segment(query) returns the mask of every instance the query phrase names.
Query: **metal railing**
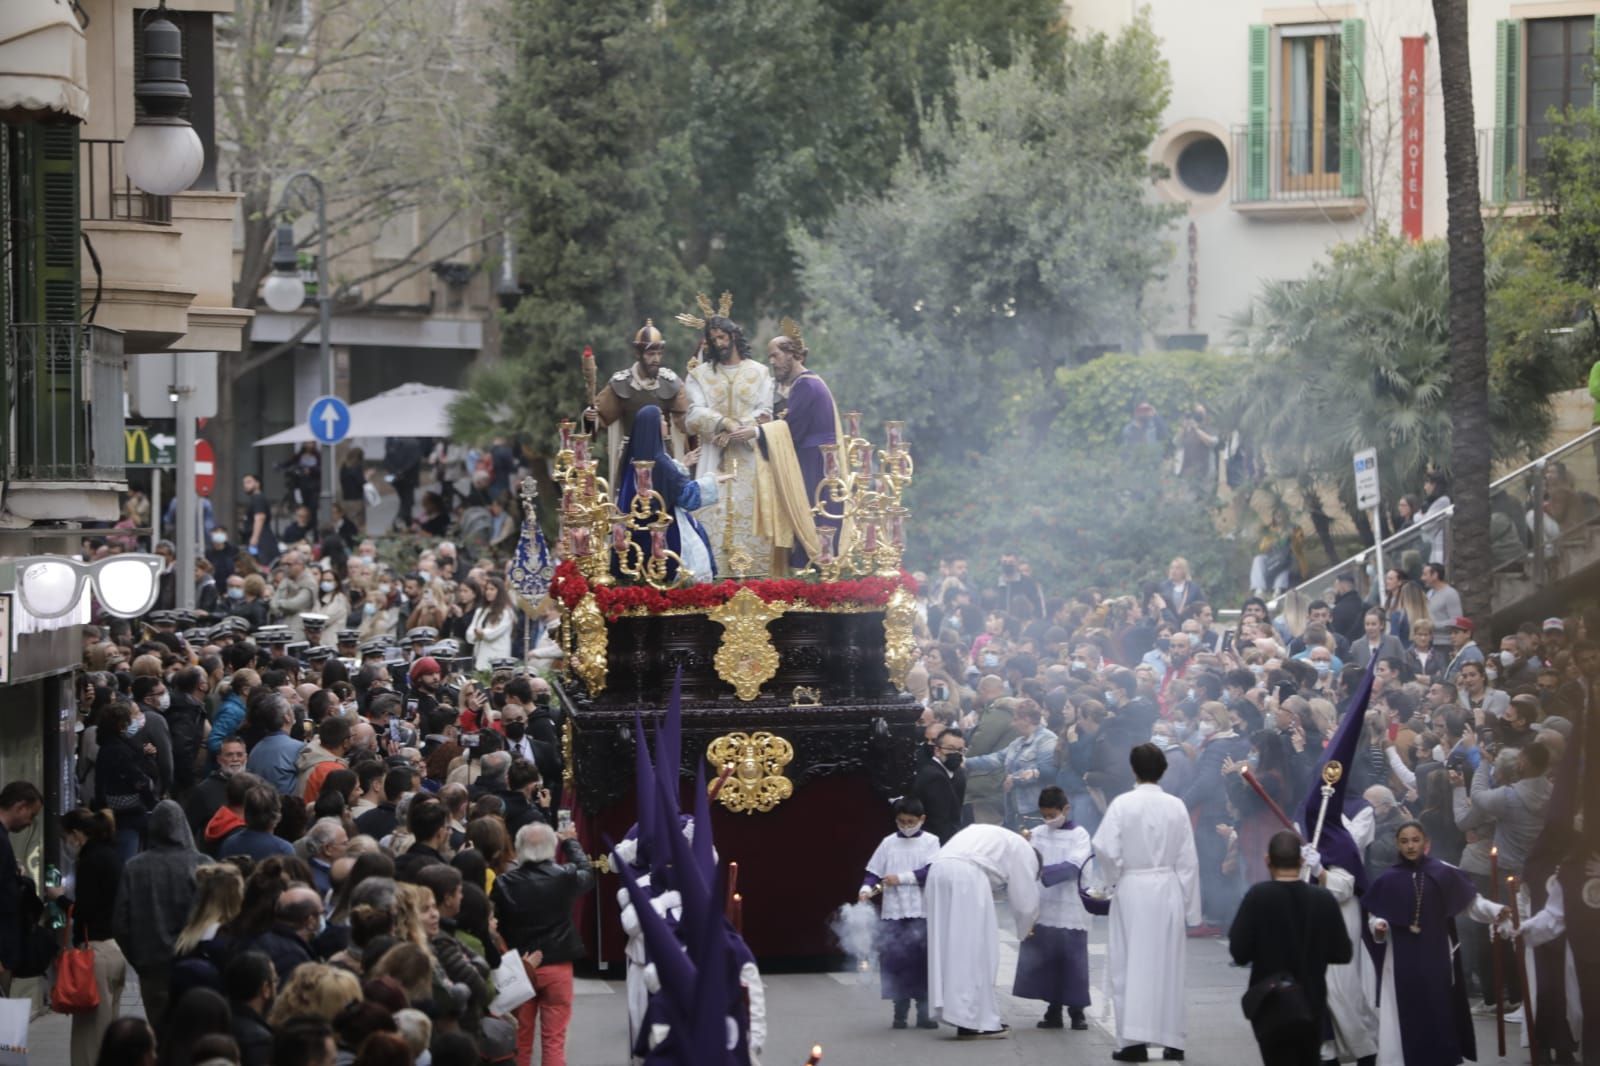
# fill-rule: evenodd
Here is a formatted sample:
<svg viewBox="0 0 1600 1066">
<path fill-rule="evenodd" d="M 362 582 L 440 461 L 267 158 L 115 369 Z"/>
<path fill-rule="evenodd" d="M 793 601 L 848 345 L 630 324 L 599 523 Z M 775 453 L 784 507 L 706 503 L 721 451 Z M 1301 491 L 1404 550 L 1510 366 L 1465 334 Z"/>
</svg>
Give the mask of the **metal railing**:
<svg viewBox="0 0 1600 1066">
<path fill-rule="evenodd" d="M 169 225 L 171 221 L 171 197 L 151 195 L 132 185 L 121 165 L 120 157 L 124 141 L 119 140 L 82 138 L 80 142 L 80 177 L 81 219 L 86 220 L 110 220 L 138 222 L 155 225 Z"/>
<path fill-rule="evenodd" d="M 1495 572 L 1525 576 L 1538 588 L 1560 576 L 1562 548 L 1582 541 L 1591 530 L 1600 530 L 1600 426 L 1492 482 L 1490 489 L 1490 530 Z M 1380 541 L 1384 568 L 1400 568 L 1415 580 L 1423 565 L 1431 561 L 1448 564 L 1453 503 Z M 1374 572 L 1380 548 L 1371 546 L 1290 589 L 1311 598 L 1331 599 L 1333 579 L 1342 572 L 1353 572 L 1363 595 L 1368 597 L 1374 581 L 1381 585 L 1382 574 Z M 1289 592 L 1276 595 L 1269 604 L 1275 612 Z"/>
<path fill-rule="evenodd" d="M 1480 200 L 1486 204 L 1521 203 L 1539 199 L 1538 180 L 1543 175 L 1546 152 L 1543 143 L 1545 139 L 1564 130 L 1552 123 L 1541 122 L 1510 127 L 1487 128 L 1478 131 L 1478 147 L 1480 178 Z M 1575 136 L 1583 136 L 1583 126 L 1576 125 L 1565 128 Z"/>
<path fill-rule="evenodd" d="M 1239 203 L 1297 201 L 1310 202 L 1350 197 L 1341 170 L 1345 140 L 1337 121 L 1329 123 L 1304 125 L 1273 123 L 1261 127 L 1235 126 L 1231 132 L 1232 202 Z M 1362 145 L 1366 131 L 1358 129 L 1351 135 L 1355 146 Z M 1365 195 L 1363 178 L 1357 174 L 1355 196 Z"/>
<path fill-rule="evenodd" d="M 7 479 L 124 481 L 123 403 L 125 372 L 122 333 L 103 327 L 73 323 L 14 324 L 9 331 L 9 359 L 6 369 L 9 412 L 5 467 Z"/>
</svg>

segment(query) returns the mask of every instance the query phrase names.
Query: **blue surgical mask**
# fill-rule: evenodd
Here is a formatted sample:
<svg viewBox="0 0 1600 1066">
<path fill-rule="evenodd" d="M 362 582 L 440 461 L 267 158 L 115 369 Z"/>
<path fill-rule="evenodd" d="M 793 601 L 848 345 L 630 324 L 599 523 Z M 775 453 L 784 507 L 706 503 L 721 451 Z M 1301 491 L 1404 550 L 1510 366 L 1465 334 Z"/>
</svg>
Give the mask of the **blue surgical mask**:
<svg viewBox="0 0 1600 1066">
<path fill-rule="evenodd" d="M 368 617 L 373 616 L 376 612 L 377 608 L 375 604 L 371 602 L 368 602 L 363 605 L 363 614 Z"/>
<path fill-rule="evenodd" d="M 1332 667 L 1331 662 L 1325 661 L 1314 661 L 1313 665 L 1316 671 L 1320 675 L 1327 675 L 1331 673 Z"/>
<path fill-rule="evenodd" d="M 125 730 L 125 735 L 131 737 L 137 735 L 144 727 L 145 723 L 144 714 L 139 714 L 132 719 Z"/>
<path fill-rule="evenodd" d="M 244 588 L 235 586 L 227 588 L 227 594 L 230 599 L 237 600 L 242 600 L 244 597 Z"/>
</svg>

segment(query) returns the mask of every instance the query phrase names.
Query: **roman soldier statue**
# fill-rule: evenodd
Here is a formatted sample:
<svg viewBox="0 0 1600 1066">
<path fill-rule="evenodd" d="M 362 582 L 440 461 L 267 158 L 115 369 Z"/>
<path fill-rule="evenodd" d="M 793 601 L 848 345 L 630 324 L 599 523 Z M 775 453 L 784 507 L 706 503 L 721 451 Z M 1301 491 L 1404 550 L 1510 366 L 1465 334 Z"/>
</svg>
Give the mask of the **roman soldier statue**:
<svg viewBox="0 0 1600 1066">
<path fill-rule="evenodd" d="M 662 365 L 665 347 L 662 333 L 648 319 L 632 341 L 637 356 L 631 366 L 614 374 L 599 392 L 589 415 L 608 431 L 607 454 L 610 462 L 609 485 L 618 485 L 617 464 L 626 447 L 634 419 L 641 408 L 652 404 L 669 416 L 674 454 L 683 456 L 683 422 L 688 409 L 688 398 L 682 379 Z"/>
</svg>

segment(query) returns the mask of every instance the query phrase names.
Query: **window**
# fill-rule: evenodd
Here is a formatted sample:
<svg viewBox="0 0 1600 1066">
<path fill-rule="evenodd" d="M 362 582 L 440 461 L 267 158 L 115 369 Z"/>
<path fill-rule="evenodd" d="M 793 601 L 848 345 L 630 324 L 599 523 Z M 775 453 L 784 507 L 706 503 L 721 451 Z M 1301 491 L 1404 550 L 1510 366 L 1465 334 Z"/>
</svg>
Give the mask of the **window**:
<svg viewBox="0 0 1600 1066">
<path fill-rule="evenodd" d="M 1550 112 L 1564 113 L 1570 108 L 1583 108 L 1591 105 L 1594 99 L 1593 52 L 1595 16 L 1581 17 L 1531 20 L 1526 23 L 1526 78 L 1527 100 L 1526 112 L 1528 169 L 1532 175 L 1540 172 L 1544 155 L 1541 140 L 1551 132 Z"/>
<path fill-rule="evenodd" d="M 1491 149 L 1490 199 L 1501 202 L 1526 199 L 1534 193 L 1528 179 L 1541 171 L 1545 152 L 1541 142 L 1552 131 L 1551 112 L 1591 106 L 1595 101 L 1593 58 L 1597 15 L 1523 20 L 1501 20 L 1496 27 L 1495 107 Z"/>
<path fill-rule="evenodd" d="M 1338 189 L 1341 160 L 1339 141 L 1340 90 L 1340 39 L 1330 26 L 1311 27 L 1289 27 L 1281 31 L 1280 52 L 1281 79 L 1277 125 L 1280 131 L 1279 165 L 1285 190 Z"/>
<path fill-rule="evenodd" d="M 1236 201 L 1303 200 L 1362 197 L 1364 187 L 1361 146 L 1364 130 L 1364 21 L 1350 18 L 1340 22 L 1285 25 L 1256 24 L 1249 27 L 1248 124 L 1236 134 L 1236 154 L 1242 146 L 1242 180 L 1235 188 Z"/>
</svg>

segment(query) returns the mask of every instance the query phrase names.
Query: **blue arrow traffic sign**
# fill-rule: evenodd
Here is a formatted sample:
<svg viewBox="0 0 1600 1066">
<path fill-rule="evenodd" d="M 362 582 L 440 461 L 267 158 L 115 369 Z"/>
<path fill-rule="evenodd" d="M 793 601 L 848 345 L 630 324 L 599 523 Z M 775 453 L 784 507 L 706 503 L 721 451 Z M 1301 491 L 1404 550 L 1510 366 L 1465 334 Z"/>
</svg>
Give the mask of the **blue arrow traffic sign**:
<svg viewBox="0 0 1600 1066">
<path fill-rule="evenodd" d="M 344 401 L 334 396 L 322 396 L 313 401 L 308 409 L 307 422 L 315 440 L 326 445 L 337 444 L 348 436 L 351 424 L 350 409 Z"/>
</svg>

